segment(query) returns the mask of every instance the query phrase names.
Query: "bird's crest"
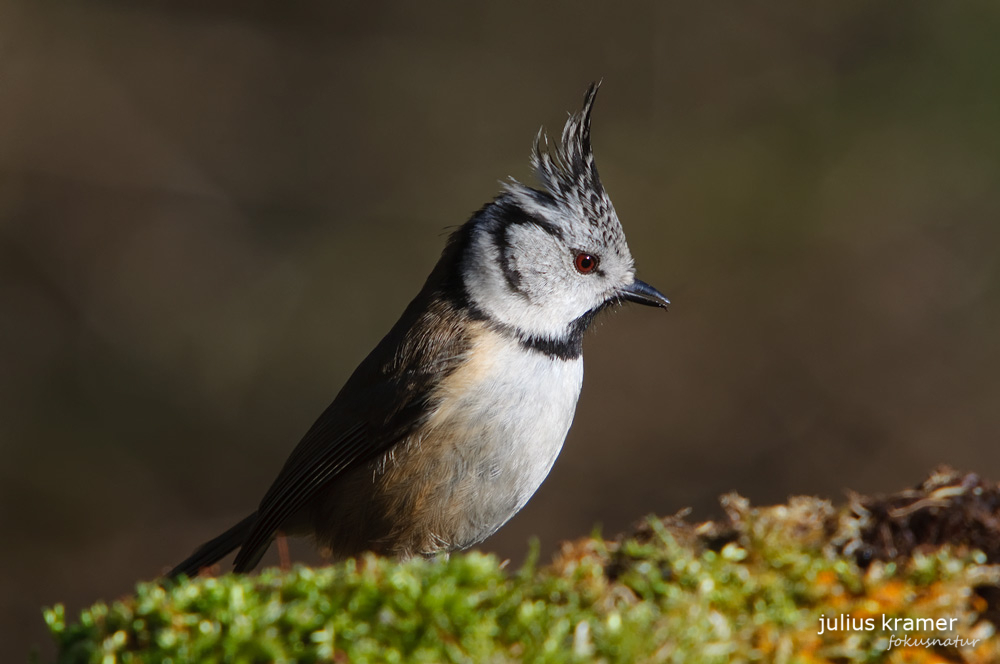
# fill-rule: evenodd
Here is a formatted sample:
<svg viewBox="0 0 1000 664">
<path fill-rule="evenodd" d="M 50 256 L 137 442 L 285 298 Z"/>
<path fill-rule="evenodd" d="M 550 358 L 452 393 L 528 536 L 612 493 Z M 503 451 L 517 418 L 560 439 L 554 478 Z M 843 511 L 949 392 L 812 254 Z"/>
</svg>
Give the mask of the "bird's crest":
<svg viewBox="0 0 1000 664">
<path fill-rule="evenodd" d="M 559 198 L 589 190 L 595 193 L 604 193 L 598 176 L 593 155 L 590 134 L 591 115 L 594 101 L 600 84 L 594 83 L 587 89 L 582 110 L 571 116 L 564 126 L 560 144 L 553 149 L 544 130 L 540 129 L 536 138 L 531 161 L 539 180 L 552 195 Z"/>
<path fill-rule="evenodd" d="M 580 218 L 599 223 L 614 215 L 613 207 L 600 181 L 593 154 L 590 135 L 591 113 L 600 82 L 591 83 L 586 93 L 582 109 L 567 120 L 558 145 L 552 145 L 543 128 L 537 134 L 530 161 L 546 193 L 554 199 L 554 203 L 576 213 Z M 506 186 L 509 192 L 522 196 L 530 190 L 515 181 Z"/>
</svg>

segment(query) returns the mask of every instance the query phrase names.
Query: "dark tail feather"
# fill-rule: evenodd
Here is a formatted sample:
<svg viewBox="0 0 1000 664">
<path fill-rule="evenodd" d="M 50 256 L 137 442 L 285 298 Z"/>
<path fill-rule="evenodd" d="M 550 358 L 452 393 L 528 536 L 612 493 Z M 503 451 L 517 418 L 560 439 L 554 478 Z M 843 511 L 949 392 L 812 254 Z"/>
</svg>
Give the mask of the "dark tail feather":
<svg viewBox="0 0 1000 664">
<path fill-rule="evenodd" d="M 258 547 L 247 555 L 246 559 L 241 559 L 234 562 L 234 572 L 239 573 L 247 573 L 251 571 L 257 566 L 269 547 L 271 540 L 267 540 L 263 546 Z"/>
<path fill-rule="evenodd" d="M 166 577 L 172 579 L 182 574 L 192 578 L 198 575 L 199 571 L 204 568 L 213 565 L 229 553 L 242 545 L 248 536 L 257 517 L 256 511 L 220 535 L 200 546 L 189 557 L 179 564 L 168 573 Z"/>
</svg>

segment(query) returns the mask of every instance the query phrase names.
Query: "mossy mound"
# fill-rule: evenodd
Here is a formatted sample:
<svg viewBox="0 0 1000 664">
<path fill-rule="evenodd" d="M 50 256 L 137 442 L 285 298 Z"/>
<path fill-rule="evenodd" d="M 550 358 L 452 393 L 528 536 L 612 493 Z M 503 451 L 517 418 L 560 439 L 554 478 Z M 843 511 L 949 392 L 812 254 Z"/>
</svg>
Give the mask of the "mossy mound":
<svg viewBox="0 0 1000 664">
<path fill-rule="evenodd" d="M 44 612 L 59 649 L 58 662 L 597 662 L 999 662 L 1000 646 L 991 617 L 1000 570 L 993 553 L 969 547 L 955 530 L 951 541 L 919 542 L 890 558 L 867 531 L 871 525 L 895 542 L 894 531 L 872 508 L 878 499 L 894 506 L 896 519 L 934 512 L 948 516 L 957 501 L 981 500 L 997 490 L 959 475 L 939 472 L 917 490 L 938 491 L 937 499 L 918 498 L 900 508 L 895 498 L 857 499 L 839 510 L 819 498 L 796 498 L 781 507 L 753 508 L 735 494 L 723 498 L 727 521 L 690 524 L 680 516 L 649 520 L 633 534 L 611 542 L 596 537 L 566 544 L 551 566 L 537 567 L 532 560 L 518 571 L 508 571 L 496 557 L 473 552 L 440 559 L 397 562 L 372 556 L 334 566 L 193 579 L 172 585 L 140 584 L 134 597 L 84 610 L 77 622 L 68 625 L 61 605 Z M 820 630 L 821 616 L 847 628 Z M 978 543 L 989 542 L 989 533 L 978 531 Z"/>
</svg>

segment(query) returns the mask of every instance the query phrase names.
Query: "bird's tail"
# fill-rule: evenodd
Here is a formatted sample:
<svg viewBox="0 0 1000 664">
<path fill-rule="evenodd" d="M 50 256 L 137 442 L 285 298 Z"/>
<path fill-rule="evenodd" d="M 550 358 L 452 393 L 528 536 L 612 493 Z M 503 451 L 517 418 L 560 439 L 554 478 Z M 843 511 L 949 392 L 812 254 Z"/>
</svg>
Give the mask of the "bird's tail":
<svg viewBox="0 0 1000 664">
<path fill-rule="evenodd" d="M 172 579 L 182 574 L 192 578 L 198 575 L 199 571 L 204 568 L 212 565 L 243 544 L 250 532 L 257 518 L 257 513 L 255 512 L 218 536 L 198 547 L 190 556 L 175 567 L 166 576 Z"/>
</svg>

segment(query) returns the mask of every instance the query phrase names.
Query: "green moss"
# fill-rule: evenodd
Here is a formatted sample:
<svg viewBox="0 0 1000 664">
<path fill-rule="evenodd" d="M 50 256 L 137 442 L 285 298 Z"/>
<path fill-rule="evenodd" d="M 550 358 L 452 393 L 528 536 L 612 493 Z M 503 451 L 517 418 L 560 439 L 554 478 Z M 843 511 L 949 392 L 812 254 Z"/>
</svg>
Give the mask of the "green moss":
<svg viewBox="0 0 1000 664">
<path fill-rule="evenodd" d="M 789 505 L 754 510 L 735 495 L 724 499 L 730 523 L 691 525 L 675 518 L 654 520 L 631 537 L 610 543 L 594 537 L 567 544 L 551 566 L 537 568 L 532 559 L 518 571 L 508 572 L 496 557 L 473 552 L 440 559 L 397 562 L 372 556 L 320 569 L 266 570 L 257 576 L 230 575 L 181 581 L 174 586 L 140 583 L 133 598 L 91 607 L 69 624 L 60 605 L 44 613 L 59 650 L 59 662 L 493 662 L 923 662 L 942 661 L 942 651 L 963 662 L 1000 662 L 1000 652 L 990 624 L 980 618 L 987 604 L 971 589 L 1000 582 L 1000 570 L 976 551 L 945 548 L 897 562 L 875 562 L 863 569 L 841 551 L 850 520 L 819 499 L 795 499 Z M 953 631 L 928 634 L 934 637 L 981 638 L 976 647 L 943 651 L 939 648 L 886 649 L 889 634 L 881 628 L 881 615 L 917 618 L 958 618 Z M 817 633 L 820 616 L 876 617 L 877 629 Z"/>
</svg>

